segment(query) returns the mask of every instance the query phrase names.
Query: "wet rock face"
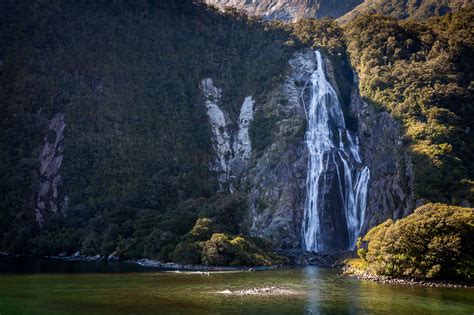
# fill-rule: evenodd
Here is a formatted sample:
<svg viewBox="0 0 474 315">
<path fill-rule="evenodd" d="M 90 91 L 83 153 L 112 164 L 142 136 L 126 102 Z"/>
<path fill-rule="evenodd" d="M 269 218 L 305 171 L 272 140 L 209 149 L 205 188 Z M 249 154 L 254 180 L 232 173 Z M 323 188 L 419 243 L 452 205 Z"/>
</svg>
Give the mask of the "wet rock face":
<svg viewBox="0 0 474 315">
<path fill-rule="evenodd" d="M 357 119 L 362 158 L 371 171 L 371 177 L 369 184 L 366 215 L 361 235 L 365 234 L 368 230 L 390 218 L 399 219 L 411 213 L 414 208 L 413 185 L 413 174 L 411 160 L 408 150 L 408 146 L 402 142 L 402 128 L 399 122 L 393 119 L 388 112 L 377 111 L 375 107 L 362 101 L 356 83 L 351 99 L 350 110 Z"/>
<path fill-rule="evenodd" d="M 306 124 L 305 112 L 303 103 L 306 91 L 305 86 L 310 77 L 315 64 L 314 53 L 307 51 L 295 55 L 290 62 L 290 73 L 284 84 L 275 90 L 269 97 L 269 101 L 261 106 L 265 116 L 278 116 L 278 121 L 273 131 L 272 143 L 253 162 L 247 176 L 250 188 L 249 197 L 251 224 L 250 230 L 253 235 L 263 237 L 271 240 L 279 247 L 286 250 L 300 247 L 302 221 L 306 192 L 306 181 L 308 156 L 304 141 L 304 132 Z"/>
<path fill-rule="evenodd" d="M 253 155 L 246 178 L 249 189 L 249 224 L 251 234 L 272 240 L 285 253 L 301 251 L 302 225 L 307 188 L 308 154 L 304 141 L 304 133 L 306 126 L 305 102 L 308 98 L 306 86 L 314 68 L 314 53 L 310 51 L 297 53 L 289 62 L 291 70 L 285 83 L 271 94 L 265 104 L 258 104 L 267 116 L 278 116 L 278 120 L 274 129 L 272 143 L 259 155 Z M 390 218 L 400 218 L 410 213 L 413 208 L 412 184 L 413 178 L 410 158 L 407 151 L 407 147 L 402 141 L 402 128 L 387 112 L 380 112 L 373 106 L 365 103 L 360 96 L 355 81 L 350 106 L 350 110 L 358 122 L 357 135 L 359 139 L 361 160 L 370 170 L 368 189 L 367 208 L 360 236 L 364 235 L 370 228 Z M 342 221 L 334 215 L 322 216 L 328 220 L 323 223 L 327 229 L 336 229 L 335 221 Z M 339 248 L 338 244 L 344 243 L 348 236 L 343 233 L 336 238 L 326 239 L 335 248 Z M 325 70 L 333 83 L 338 82 L 327 59 L 328 66 Z M 331 191 L 323 192 L 330 197 Z"/>
<path fill-rule="evenodd" d="M 231 193 L 235 190 L 234 186 L 239 180 L 242 173 L 246 170 L 248 161 L 250 160 L 252 149 L 249 134 L 249 128 L 254 116 L 254 101 L 251 96 L 247 96 L 244 100 L 241 108 L 239 118 L 235 124 L 238 128 L 231 128 L 233 124 L 230 121 L 229 115 L 224 110 L 221 101 L 222 90 L 214 86 L 212 78 L 206 78 L 201 81 L 201 88 L 204 98 L 204 104 L 207 110 L 207 114 L 211 128 L 212 134 L 212 142 L 215 155 L 215 160 L 210 163 L 210 170 L 217 174 L 220 190 L 223 191 L 229 189 Z M 236 129 L 235 133 L 230 131 Z"/>
<path fill-rule="evenodd" d="M 58 189 L 61 183 L 61 176 L 59 172 L 64 154 L 64 131 L 66 126 L 63 113 L 58 113 L 53 116 L 49 125 L 48 131 L 44 139 L 44 143 L 39 157 L 40 163 L 40 167 L 39 171 L 40 181 L 36 198 L 36 220 L 40 225 L 43 223 L 45 211 L 49 211 L 55 213 L 60 210 Z"/>
<path fill-rule="evenodd" d="M 223 185 L 228 182 L 230 174 L 229 160 L 232 154 L 231 137 L 228 128 L 229 117 L 223 111 L 220 107 L 222 90 L 214 86 L 211 78 L 206 78 L 201 81 L 201 90 L 205 98 L 205 104 L 213 137 L 212 142 L 213 148 L 215 152 L 215 159 L 210 166 L 210 170 L 216 172 L 221 190 L 223 189 Z"/>
<path fill-rule="evenodd" d="M 251 157 L 252 147 L 249 133 L 249 129 L 254 117 L 254 105 L 255 103 L 251 96 L 249 96 L 244 99 L 241 109 L 239 117 L 237 123 L 237 131 L 234 136 L 233 149 L 233 157 L 231 163 L 231 168 L 232 174 L 236 179 L 241 177 L 241 176 L 245 171 L 247 167 L 249 161 Z"/>
</svg>

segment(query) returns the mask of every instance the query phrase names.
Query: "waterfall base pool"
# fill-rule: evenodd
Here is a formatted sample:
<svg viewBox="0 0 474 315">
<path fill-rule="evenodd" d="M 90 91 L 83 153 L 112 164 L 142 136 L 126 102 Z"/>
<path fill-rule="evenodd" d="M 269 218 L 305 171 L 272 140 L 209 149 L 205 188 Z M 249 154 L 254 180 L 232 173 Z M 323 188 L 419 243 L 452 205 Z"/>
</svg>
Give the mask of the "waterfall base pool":
<svg viewBox="0 0 474 315">
<path fill-rule="evenodd" d="M 338 276 L 334 270 L 327 270 L 314 267 L 293 268 L 261 272 L 217 273 L 204 274 L 179 272 L 168 272 L 144 269 L 134 265 L 119 263 L 112 264 L 23 258 L 0 258 L 0 314 L 167 314 L 362 314 L 472 314 L 474 310 L 474 289 L 426 288 L 388 285 Z M 283 293 L 275 295 L 230 295 L 221 293 L 227 290 L 232 291 L 272 287 L 283 288 Z M 285 294 L 286 290 L 292 294 Z"/>
</svg>

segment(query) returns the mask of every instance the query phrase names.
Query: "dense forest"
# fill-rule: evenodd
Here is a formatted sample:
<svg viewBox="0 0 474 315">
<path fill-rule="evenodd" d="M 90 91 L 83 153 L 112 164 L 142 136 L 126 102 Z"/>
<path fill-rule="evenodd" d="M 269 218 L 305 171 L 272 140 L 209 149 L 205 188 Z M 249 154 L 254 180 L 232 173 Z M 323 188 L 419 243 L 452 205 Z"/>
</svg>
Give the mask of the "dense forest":
<svg viewBox="0 0 474 315">
<path fill-rule="evenodd" d="M 302 20 L 296 23 L 266 22 L 234 10 L 226 10 L 225 15 L 205 5 L 184 0 L 132 3 L 125 1 L 31 1 L 27 3 L 9 0 L 0 2 L 0 23 L 0 131 L 0 251 L 18 254 L 53 255 L 78 251 L 85 255 L 115 255 L 125 258 L 151 257 L 161 260 L 214 265 L 249 265 L 281 263 L 287 260 L 272 253 L 272 244 L 263 239 L 250 237 L 245 224 L 248 208 L 246 191 L 235 193 L 219 192 L 216 177 L 208 168 L 213 155 L 209 123 L 203 108 L 203 97 L 198 84 L 209 76 L 222 91 L 222 104 L 234 122 L 245 96 L 251 95 L 261 102 L 277 84 L 282 83 L 288 71 L 288 61 L 295 51 L 309 47 L 321 49 L 333 63 L 343 103 L 348 104 L 353 85 L 353 68 L 360 78 L 360 90 L 364 100 L 381 111 L 387 111 L 403 124 L 405 142 L 409 145 L 413 160 L 416 199 L 422 202 L 441 202 L 458 205 L 473 204 L 474 144 L 472 140 L 474 13 L 472 8 L 423 21 L 401 21 L 375 14 L 359 16 L 343 27 L 331 18 Z M 60 210 L 47 212 L 43 225 L 38 225 L 35 218 L 35 194 L 40 180 L 38 159 L 44 140 L 51 137 L 48 125 L 57 112 L 65 116 L 64 157 L 61 168 Z M 272 119 L 259 114 L 258 109 L 250 133 L 254 149 L 258 152 L 271 144 Z M 350 128 L 357 129 L 357 123 L 346 116 Z"/>
<path fill-rule="evenodd" d="M 360 16 L 372 14 L 379 14 L 397 19 L 411 19 L 420 20 L 436 16 L 441 16 L 446 14 L 466 7 L 471 4 L 469 0 L 366 0 L 354 9 L 350 11 L 338 20 L 342 23 L 346 23 Z"/>
<path fill-rule="evenodd" d="M 219 223 L 218 232 L 239 233 L 243 214 L 241 196 L 214 195 L 217 183 L 207 166 L 212 154 L 207 118 L 200 98 L 199 81 L 210 76 L 223 91 L 223 103 L 229 113 L 234 115 L 246 95 L 263 95 L 263 91 L 282 78 L 290 51 L 285 44 L 286 36 L 282 31 L 268 30 L 262 22 L 234 12 L 223 15 L 205 6 L 186 1 L 170 1 L 132 5 L 122 1 L 32 2 L 2 1 L 0 10 L 3 16 L 0 29 L 2 41 L 0 76 L 1 135 L 1 177 L 0 224 L 3 248 L 7 251 L 28 254 L 50 254 L 80 249 L 85 254 L 108 255 L 116 250 L 123 256 L 169 258 L 180 238 L 192 229 L 198 217 L 205 216 Z M 66 130 L 64 148 L 66 153 L 62 166 L 63 185 L 59 194 L 68 197 L 67 210 L 49 214 L 40 231 L 34 216 L 34 196 L 38 181 L 38 157 L 50 120 L 57 111 L 65 113 Z"/>
<path fill-rule="evenodd" d="M 397 221 L 389 220 L 368 232 L 363 239 L 360 239 L 358 253 L 363 262 L 353 264 L 358 268 L 367 270 L 374 274 L 400 277 L 423 278 L 428 279 L 435 278 L 454 279 L 470 281 L 474 278 L 474 252 L 473 245 L 470 239 L 474 232 L 474 209 L 438 204 L 428 204 L 418 208 L 413 214 Z"/>
<path fill-rule="evenodd" d="M 416 197 L 432 201 L 439 201 L 457 204 L 465 200 L 473 201 L 474 156 L 472 136 L 473 120 L 473 92 L 474 40 L 472 36 L 474 29 L 474 13 L 472 8 L 421 22 L 399 21 L 378 15 L 362 16 L 346 26 L 347 41 L 351 62 L 359 74 L 361 94 L 372 104 L 390 112 L 395 117 L 404 123 L 406 140 L 410 142 L 414 163 Z"/>
</svg>

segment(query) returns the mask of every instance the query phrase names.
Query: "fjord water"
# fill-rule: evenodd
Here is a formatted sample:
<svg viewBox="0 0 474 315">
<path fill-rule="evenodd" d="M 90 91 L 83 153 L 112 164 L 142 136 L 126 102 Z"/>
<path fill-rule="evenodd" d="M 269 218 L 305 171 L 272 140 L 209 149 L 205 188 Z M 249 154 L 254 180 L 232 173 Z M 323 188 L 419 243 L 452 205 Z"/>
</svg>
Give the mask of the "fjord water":
<svg viewBox="0 0 474 315">
<path fill-rule="evenodd" d="M 7 314 L 230 314 L 416 314 L 472 314 L 474 310 L 473 289 L 428 288 L 386 285 L 338 276 L 335 271 L 309 267 L 260 272 L 216 273 L 206 274 L 166 272 L 142 268 L 133 264 L 117 263 L 70 262 L 58 260 L 36 259 L 10 259 L 0 258 L 0 314 Z M 293 291 L 293 295 L 279 296 L 228 296 L 216 292 L 226 290 L 238 290 L 269 286 L 277 286 Z"/>
<path fill-rule="evenodd" d="M 309 104 L 306 110 L 308 123 L 305 141 L 309 152 L 307 182 L 307 194 L 305 206 L 303 225 L 303 242 L 305 250 L 309 251 L 318 252 L 334 249 L 353 249 L 362 227 L 366 206 L 368 182 L 370 178 L 369 168 L 363 165 L 360 157 L 357 138 L 353 137 L 347 129 L 339 98 L 335 90 L 325 76 L 323 59 L 320 52 L 316 51 L 317 66 L 310 79 L 311 87 Z"/>
</svg>

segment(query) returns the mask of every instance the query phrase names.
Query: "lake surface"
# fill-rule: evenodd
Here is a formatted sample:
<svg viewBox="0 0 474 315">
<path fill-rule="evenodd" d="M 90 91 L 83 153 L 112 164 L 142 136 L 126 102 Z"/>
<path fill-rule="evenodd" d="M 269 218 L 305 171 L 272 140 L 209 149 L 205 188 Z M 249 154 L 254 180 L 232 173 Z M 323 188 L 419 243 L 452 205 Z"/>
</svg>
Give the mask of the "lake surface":
<svg viewBox="0 0 474 315">
<path fill-rule="evenodd" d="M 474 314 L 474 289 L 426 288 L 381 284 L 337 276 L 335 271 L 309 267 L 260 272 L 218 273 L 204 274 L 167 272 L 141 267 L 135 264 L 119 263 L 70 262 L 60 260 L 25 258 L 0 258 L 0 315 L 21 314 L 258 314 L 449 314 Z M 217 292 L 227 290 L 237 290 L 274 286 L 289 290 L 294 294 L 279 296 L 229 296 Z"/>
</svg>

